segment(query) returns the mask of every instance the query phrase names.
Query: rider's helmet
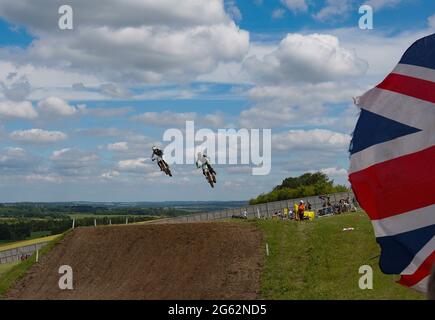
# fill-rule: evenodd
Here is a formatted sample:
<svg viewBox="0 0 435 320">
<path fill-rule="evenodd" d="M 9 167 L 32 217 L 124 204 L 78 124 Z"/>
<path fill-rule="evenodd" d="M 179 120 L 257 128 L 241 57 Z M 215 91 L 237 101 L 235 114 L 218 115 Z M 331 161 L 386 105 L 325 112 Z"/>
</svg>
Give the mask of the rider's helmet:
<svg viewBox="0 0 435 320">
<path fill-rule="evenodd" d="M 201 159 L 202 157 L 202 152 L 198 152 L 197 155 L 198 159 Z"/>
<path fill-rule="evenodd" d="M 158 148 L 156 146 L 152 146 L 152 150 L 154 151 Z"/>
</svg>

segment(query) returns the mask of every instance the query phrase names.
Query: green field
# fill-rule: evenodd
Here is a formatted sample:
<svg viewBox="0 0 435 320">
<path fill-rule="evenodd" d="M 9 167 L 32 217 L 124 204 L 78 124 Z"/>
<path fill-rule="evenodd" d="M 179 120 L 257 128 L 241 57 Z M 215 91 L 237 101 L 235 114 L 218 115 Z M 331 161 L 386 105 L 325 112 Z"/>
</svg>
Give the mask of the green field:
<svg viewBox="0 0 435 320">
<path fill-rule="evenodd" d="M 270 220 L 261 220 L 254 222 L 265 233 L 265 241 L 269 246 L 270 253 L 266 260 L 261 281 L 262 296 L 266 299 L 424 299 L 425 296 L 395 283 L 398 276 L 386 275 L 381 272 L 378 265 L 380 250 L 375 240 L 370 221 L 364 213 L 351 213 L 336 216 L 319 218 L 312 222 L 308 221 L 301 222 Z M 373 289 L 361 290 L 358 285 L 358 281 L 361 276 L 358 272 L 360 265 L 370 265 L 373 269 Z M 344 227 L 354 227 L 355 231 L 343 232 Z"/>
<path fill-rule="evenodd" d="M 21 261 L 16 261 L 16 262 L 4 264 L 0 264 L 0 280 L 2 276 L 4 274 L 15 266 L 19 264 L 20 262 Z"/>
</svg>

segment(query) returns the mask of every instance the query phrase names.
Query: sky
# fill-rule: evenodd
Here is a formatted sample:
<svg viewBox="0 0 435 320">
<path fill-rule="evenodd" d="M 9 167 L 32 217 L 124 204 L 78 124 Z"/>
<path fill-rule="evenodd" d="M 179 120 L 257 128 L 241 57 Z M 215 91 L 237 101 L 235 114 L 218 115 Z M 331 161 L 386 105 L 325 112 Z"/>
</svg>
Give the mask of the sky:
<svg viewBox="0 0 435 320">
<path fill-rule="evenodd" d="M 158 0 L 59 1 L 55 0 L 0 0 L 0 201 L 107 201 L 246 200 L 271 189 L 285 178 L 307 172 L 322 171 L 337 183 L 347 184 L 348 146 L 358 115 L 353 99 L 379 83 L 395 66 L 403 53 L 414 41 L 435 31 L 435 2 L 431 0 L 247 0 Z M 186 120 L 194 120 L 196 129 L 271 129 L 272 170 L 266 175 L 251 175 L 252 165 L 232 164 L 216 164 L 218 182 L 215 189 L 209 188 L 200 170 L 191 164 L 172 164 L 173 178 L 165 177 L 150 159 L 152 145 L 164 147 L 169 143 L 163 140 L 164 131 L 173 128 L 184 130 Z M 73 30 L 59 29 L 59 6 L 67 4 L 73 9 Z M 361 15 L 358 10 L 363 3 L 373 7 L 373 29 L 360 29 L 358 23 Z"/>
</svg>

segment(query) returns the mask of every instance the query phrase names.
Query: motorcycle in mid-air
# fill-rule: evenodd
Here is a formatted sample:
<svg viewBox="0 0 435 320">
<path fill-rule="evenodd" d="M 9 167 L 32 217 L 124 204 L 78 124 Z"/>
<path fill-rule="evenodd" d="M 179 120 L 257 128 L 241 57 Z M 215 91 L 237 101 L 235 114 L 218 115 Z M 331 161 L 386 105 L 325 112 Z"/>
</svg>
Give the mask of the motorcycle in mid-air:
<svg viewBox="0 0 435 320">
<path fill-rule="evenodd" d="M 163 160 L 158 160 L 158 162 L 157 162 L 159 166 L 165 174 L 171 177 L 172 177 L 172 175 L 169 165 Z M 157 160 L 155 159 L 151 160 L 153 161 Z"/>
<path fill-rule="evenodd" d="M 204 176 L 205 174 L 206 179 L 212 188 L 214 188 L 214 184 L 216 183 L 216 177 L 214 173 L 210 170 L 209 166 L 205 166 L 203 170 Z"/>
</svg>

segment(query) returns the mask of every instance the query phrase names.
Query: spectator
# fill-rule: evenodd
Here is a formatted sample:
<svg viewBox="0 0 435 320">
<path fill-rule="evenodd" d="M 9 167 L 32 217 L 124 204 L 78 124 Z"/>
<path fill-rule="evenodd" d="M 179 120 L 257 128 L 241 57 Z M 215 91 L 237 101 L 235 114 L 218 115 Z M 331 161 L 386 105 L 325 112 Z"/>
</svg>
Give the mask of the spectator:
<svg viewBox="0 0 435 320">
<path fill-rule="evenodd" d="M 308 211 L 311 211 L 312 207 L 311 203 L 308 201 L 307 202 L 307 206 L 306 207 Z"/>
<path fill-rule="evenodd" d="M 304 217 L 305 205 L 303 200 L 301 200 L 298 207 L 298 213 L 299 219 L 300 221 L 304 220 Z"/>
<path fill-rule="evenodd" d="M 248 214 L 246 210 L 246 208 L 243 212 L 243 216 L 246 220 L 248 218 Z"/>
<path fill-rule="evenodd" d="M 295 220 L 299 220 L 299 216 L 298 213 L 299 207 L 297 203 L 294 203 L 294 208 L 293 213 L 294 211 Z"/>
</svg>

